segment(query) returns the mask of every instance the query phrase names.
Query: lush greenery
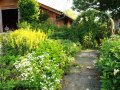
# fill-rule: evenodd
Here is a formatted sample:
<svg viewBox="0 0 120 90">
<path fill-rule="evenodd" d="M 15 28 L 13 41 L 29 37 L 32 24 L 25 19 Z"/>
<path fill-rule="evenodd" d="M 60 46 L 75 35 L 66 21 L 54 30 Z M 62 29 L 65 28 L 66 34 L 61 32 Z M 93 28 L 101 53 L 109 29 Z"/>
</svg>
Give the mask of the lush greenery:
<svg viewBox="0 0 120 90">
<path fill-rule="evenodd" d="M 25 29 L 20 29 L 15 31 L 11 33 L 10 33 L 5 37 L 4 38 L 4 45 L 6 55 L 8 50 L 8 52 L 11 56 L 12 55 L 23 55 L 34 50 L 38 47 L 39 43 L 46 39 L 48 37 L 42 32 L 33 30 Z"/>
<path fill-rule="evenodd" d="M 86 10 L 80 14 L 74 22 L 71 27 L 64 26 L 58 27 L 48 21 L 48 17 L 47 13 L 41 11 L 41 14 L 39 14 L 39 6 L 36 0 L 19 0 L 18 5 L 20 11 L 21 21 L 18 26 L 21 28 L 13 32 L 8 32 L 0 36 L 0 90 L 61 90 L 61 84 L 62 76 L 67 73 L 70 66 L 74 60 L 73 56 L 74 57 L 77 52 L 81 50 L 81 44 L 84 49 L 89 48 L 94 48 L 98 47 L 102 45 L 100 52 L 100 56 L 98 61 L 96 65 L 101 74 L 102 90 L 119 90 L 120 69 L 120 37 L 118 36 L 107 39 L 113 34 L 114 30 L 112 20 L 110 16 L 105 13 L 99 11 L 99 10 L 106 11 L 109 9 L 112 16 L 119 14 L 119 0 L 116 4 L 114 0 L 110 1 L 115 3 L 116 7 L 107 1 L 99 0 L 85 0 L 87 1 L 79 0 L 74 0 L 74 8 L 79 11 L 80 10 Z M 71 12 L 69 10 L 66 14 Z M 93 9 L 87 9 L 91 7 Z M 103 4 L 105 5 L 103 8 Z M 97 6 L 97 10 L 95 10 Z M 117 7 L 117 12 L 116 10 Z"/>
<path fill-rule="evenodd" d="M 111 31 L 108 25 L 109 24 L 110 24 L 109 16 L 108 16 L 105 14 L 95 10 L 87 10 L 86 12 L 80 13 L 82 14 L 78 16 L 78 17 L 73 24 L 71 30 L 71 37 L 69 37 L 73 40 L 78 41 L 82 44 L 83 47 L 88 48 L 92 48 L 96 47 L 100 45 L 102 41 L 103 40 L 111 35 Z"/>
<path fill-rule="evenodd" d="M 78 11 L 81 11 L 91 8 L 97 9 L 101 11 L 111 11 L 109 13 L 115 18 L 120 18 L 120 1 L 118 0 L 73 0 L 74 7 L 72 7 Z"/>
<path fill-rule="evenodd" d="M 47 35 L 46 35 L 41 31 L 36 31 L 32 29 L 26 28 L 27 29 L 23 28 L 12 32 L 10 32 L 6 34 L 1 37 L 2 49 L 3 53 L 2 51 L 0 62 L 0 73 L 1 71 L 0 78 L 0 89 L 5 90 L 16 90 L 20 89 L 25 90 L 25 89 L 34 90 L 56 90 L 61 88 L 61 82 L 62 76 L 71 64 L 74 59 L 73 56 L 74 58 L 75 53 L 76 53 L 81 49 L 78 47 L 81 47 L 80 44 L 76 44 L 69 40 L 56 40 L 46 39 Z"/>
<path fill-rule="evenodd" d="M 30 23 L 26 22 L 19 23 L 19 28 L 25 28 L 34 29 L 38 31 L 40 30 L 47 34 L 48 36 L 48 38 L 57 39 L 69 39 L 72 40 L 70 39 L 71 35 L 70 32 L 71 34 L 70 30 L 71 30 L 70 26 L 69 28 L 66 26 L 57 27 L 57 26 L 53 24 L 48 21 L 46 21 L 41 23 L 34 22 Z"/>
<path fill-rule="evenodd" d="M 23 21 L 31 22 L 34 21 L 38 21 L 39 19 L 39 14 L 40 12 L 39 5 L 36 0 L 19 0 L 18 3 L 18 5 L 20 13 L 20 20 Z"/>
<path fill-rule="evenodd" d="M 101 74 L 102 90 L 120 90 L 120 86 L 119 88 L 120 82 L 120 36 L 115 36 L 103 43 L 100 51 L 100 57 L 97 63 L 97 66 L 101 73 Z"/>
</svg>

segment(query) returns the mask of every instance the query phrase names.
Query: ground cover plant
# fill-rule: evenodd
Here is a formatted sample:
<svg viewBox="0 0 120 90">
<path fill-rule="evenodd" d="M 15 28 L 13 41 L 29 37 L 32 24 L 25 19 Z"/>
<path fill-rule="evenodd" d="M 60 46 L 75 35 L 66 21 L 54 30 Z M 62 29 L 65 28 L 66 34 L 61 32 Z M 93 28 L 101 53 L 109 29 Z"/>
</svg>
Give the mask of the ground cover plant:
<svg viewBox="0 0 120 90">
<path fill-rule="evenodd" d="M 101 79 L 102 85 L 101 90 L 118 90 L 120 89 L 119 84 L 120 86 L 120 36 L 115 36 L 108 40 L 103 43 L 100 51 L 100 56 L 99 60 L 98 60 L 96 65 L 97 65 L 98 70 L 100 70 L 101 75 Z"/>
</svg>

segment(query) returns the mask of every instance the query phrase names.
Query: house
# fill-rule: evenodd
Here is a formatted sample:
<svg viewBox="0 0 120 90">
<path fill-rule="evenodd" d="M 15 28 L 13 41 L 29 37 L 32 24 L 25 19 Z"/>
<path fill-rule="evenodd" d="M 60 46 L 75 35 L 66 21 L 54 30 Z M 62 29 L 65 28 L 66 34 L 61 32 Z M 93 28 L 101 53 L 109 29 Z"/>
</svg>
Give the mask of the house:
<svg viewBox="0 0 120 90">
<path fill-rule="evenodd" d="M 51 22 L 58 26 L 60 26 L 65 25 L 69 27 L 72 23 L 73 21 L 73 19 L 66 15 L 62 12 L 55 9 L 46 5 L 40 3 L 40 9 L 45 12 L 47 12 L 49 18 Z"/>
<path fill-rule="evenodd" d="M 14 29 L 13 30 L 17 28 L 17 24 L 20 17 L 19 16 L 18 7 L 17 9 L 17 4 L 18 0 L 0 0 L 0 33 L 4 32 L 10 29 Z M 69 17 L 62 12 L 48 6 L 40 3 L 39 2 L 40 6 L 40 12 L 41 10 L 47 13 L 48 15 L 48 17 L 50 21 L 58 26 L 60 26 L 65 25 L 70 26 L 73 21 L 73 19 Z"/>
</svg>

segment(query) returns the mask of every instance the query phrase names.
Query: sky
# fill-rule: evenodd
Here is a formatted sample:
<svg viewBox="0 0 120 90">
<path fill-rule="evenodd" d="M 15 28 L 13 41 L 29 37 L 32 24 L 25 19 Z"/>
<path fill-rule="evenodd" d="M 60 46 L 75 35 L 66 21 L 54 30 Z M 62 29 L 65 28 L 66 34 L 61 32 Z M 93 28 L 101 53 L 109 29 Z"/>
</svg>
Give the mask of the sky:
<svg viewBox="0 0 120 90">
<path fill-rule="evenodd" d="M 61 11 L 63 11 L 71 8 L 72 4 L 72 1 L 74 0 L 36 0 L 41 3 L 49 6 Z"/>
</svg>

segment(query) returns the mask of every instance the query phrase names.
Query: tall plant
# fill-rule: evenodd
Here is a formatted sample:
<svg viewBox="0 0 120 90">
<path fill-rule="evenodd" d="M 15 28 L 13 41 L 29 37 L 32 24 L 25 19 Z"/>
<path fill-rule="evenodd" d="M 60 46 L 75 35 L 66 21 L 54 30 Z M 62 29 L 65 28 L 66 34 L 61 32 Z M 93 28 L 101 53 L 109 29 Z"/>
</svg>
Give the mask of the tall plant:
<svg viewBox="0 0 120 90">
<path fill-rule="evenodd" d="M 103 13 L 96 10 L 88 10 L 84 12 L 79 15 L 75 22 L 74 22 L 72 26 L 72 30 L 74 35 L 83 45 L 84 46 L 88 48 L 93 47 L 97 45 L 100 45 L 101 44 L 101 40 L 108 37 L 112 34 L 114 34 L 113 31 L 113 29 L 109 27 L 108 23 L 109 24 L 111 25 L 112 24 L 111 19 L 106 13 Z"/>
<path fill-rule="evenodd" d="M 28 21 L 26 22 L 38 21 L 39 19 L 39 5 L 36 0 L 19 0 L 18 2 L 18 6 L 20 13 L 21 21 Z"/>
</svg>

